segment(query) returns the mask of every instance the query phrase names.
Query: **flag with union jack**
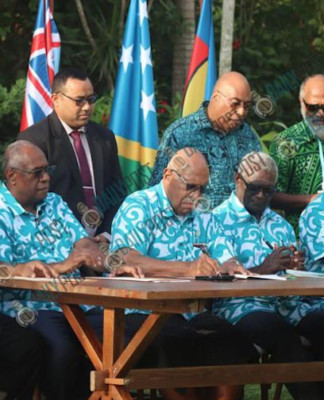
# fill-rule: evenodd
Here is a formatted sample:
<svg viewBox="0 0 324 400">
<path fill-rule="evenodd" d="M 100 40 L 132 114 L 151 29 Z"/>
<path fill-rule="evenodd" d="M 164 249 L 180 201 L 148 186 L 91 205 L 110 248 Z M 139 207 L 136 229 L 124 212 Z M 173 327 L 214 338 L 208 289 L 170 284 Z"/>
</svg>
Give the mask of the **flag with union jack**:
<svg viewBox="0 0 324 400">
<path fill-rule="evenodd" d="M 50 9 L 49 0 L 40 0 L 32 44 L 27 77 L 25 94 L 20 131 L 27 129 L 30 126 L 44 118 L 52 112 L 51 89 L 54 76 L 58 71 L 60 58 L 60 45 L 61 47 L 60 37 Z"/>
</svg>

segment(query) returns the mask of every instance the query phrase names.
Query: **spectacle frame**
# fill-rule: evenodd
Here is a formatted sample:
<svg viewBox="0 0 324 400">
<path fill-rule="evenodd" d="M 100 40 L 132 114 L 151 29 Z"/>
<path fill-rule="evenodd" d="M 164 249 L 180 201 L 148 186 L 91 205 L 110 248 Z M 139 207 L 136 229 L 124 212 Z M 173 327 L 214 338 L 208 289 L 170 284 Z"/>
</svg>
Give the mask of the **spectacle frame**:
<svg viewBox="0 0 324 400">
<path fill-rule="evenodd" d="M 173 172 L 175 172 L 180 179 L 186 186 L 186 191 L 190 192 L 191 191 L 200 191 L 200 193 L 204 193 L 206 189 L 207 185 L 199 185 L 188 183 L 184 177 L 183 179 L 183 176 L 179 174 L 177 170 L 173 169 L 170 170 Z"/>
<path fill-rule="evenodd" d="M 74 101 L 77 106 L 83 106 L 87 103 L 91 105 L 95 103 L 98 98 L 98 95 L 96 94 L 94 94 L 86 98 L 80 98 L 76 99 L 69 96 L 62 92 L 57 92 L 63 95 L 65 97 L 73 101 Z"/>
<path fill-rule="evenodd" d="M 240 101 L 242 100 L 234 99 L 230 98 L 223 93 L 218 90 L 216 91 L 221 94 L 223 96 L 229 101 L 231 106 L 233 109 L 237 109 L 241 107 L 242 105 L 245 110 L 249 110 L 252 105 L 252 101 L 246 102 Z"/>
<path fill-rule="evenodd" d="M 254 194 L 258 194 L 261 190 L 265 196 L 272 196 L 273 194 L 277 192 L 277 191 L 276 187 L 265 187 L 251 183 L 246 182 L 246 181 L 241 174 L 239 174 L 246 187 L 247 190 Z"/>
<path fill-rule="evenodd" d="M 324 113 L 324 104 L 310 104 L 308 103 L 303 99 L 304 104 L 307 110 L 308 111 L 312 113 L 316 113 L 320 110 L 322 110 Z"/>
<path fill-rule="evenodd" d="M 55 164 L 51 166 L 44 167 L 42 168 L 38 168 L 33 170 L 29 170 L 16 167 L 11 167 L 12 169 L 20 171 L 25 173 L 32 174 L 34 175 L 36 179 L 40 179 L 43 175 L 45 173 L 46 173 L 50 176 L 53 176 L 55 172 L 56 168 Z"/>
</svg>

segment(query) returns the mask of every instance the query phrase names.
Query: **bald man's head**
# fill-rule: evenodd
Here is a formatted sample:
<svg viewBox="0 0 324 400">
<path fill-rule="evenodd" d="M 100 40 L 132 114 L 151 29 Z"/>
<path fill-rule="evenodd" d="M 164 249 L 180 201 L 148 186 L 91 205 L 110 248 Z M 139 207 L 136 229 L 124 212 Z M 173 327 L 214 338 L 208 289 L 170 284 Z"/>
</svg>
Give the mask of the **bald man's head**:
<svg viewBox="0 0 324 400">
<path fill-rule="evenodd" d="M 240 73 L 232 71 L 224 74 L 218 79 L 213 90 L 213 92 L 207 111 L 208 117 L 216 129 L 223 133 L 228 133 L 238 128 L 244 121 L 251 103 L 251 95 L 250 86 L 246 78 Z"/>
<path fill-rule="evenodd" d="M 179 215 L 185 215 L 191 212 L 204 191 L 205 186 L 208 184 L 209 176 L 209 170 L 207 162 L 203 154 L 195 149 L 191 148 L 184 148 L 176 153 L 172 158 L 164 171 L 163 180 L 163 186 L 175 212 Z"/>
<path fill-rule="evenodd" d="M 238 72 L 232 71 L 231 72 L 227 72 L 222 75 L 217 81 L 214 87 L 213 93 L 214 91 L 214 93 L 218 90 L 225 90 L 234 91 L 232 90 L 241 91 L 250 91 L 250 86 L 248 81 L 245 76 Z"/>
<path fill-rule="evenodd" d="M 194 170 L 196 173 L 201 171 L 206 172 L 209 174 L 209 170 L 208 165 L 204 156 L 201 152 L 193 148 L 185 148 L 178 151 L 172 158 L 169 162 L 167 167 L 175 169 L 180 172 L 183 171 L 187 174 Z"/>
<path fill-rule="evenodd" d="M 319 74 L 306 78 L 301 85 L 300 92 L 300 97 L 301 113 L 304 119 L 314 133 L 316 135 L 322 140 L 324 140 L 324 109 L 322 109 L 321 106 L 324 108 L 324 75 Z"/>
</svg>

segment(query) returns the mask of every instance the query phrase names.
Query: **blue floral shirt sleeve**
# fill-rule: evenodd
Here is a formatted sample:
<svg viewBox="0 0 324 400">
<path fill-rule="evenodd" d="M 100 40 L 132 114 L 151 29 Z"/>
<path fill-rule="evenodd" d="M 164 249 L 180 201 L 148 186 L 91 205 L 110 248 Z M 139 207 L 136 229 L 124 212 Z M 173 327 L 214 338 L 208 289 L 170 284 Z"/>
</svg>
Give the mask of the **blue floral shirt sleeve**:
<svg viewBox="0 0 324 400">
<path fill-rule="evenodd" d="M 112 241 L 110 247 L 111 252 L 116 251 L 122 248 L 130 248 L 135 250 L 145 256 L 148 252 L 149 244 L 152 239 L 152 230 L 148 229 L 145 223 L 149 220 L 148 212 L 149 205 L 146 196 L 135 194 L 134 194 L 127 197 L 119 209 L 113 221 L 112 228 Z"/>
<path fill-rule="evenodd" d="M 309 204 L 301 215 L 299 224 L 300 234 L 300 238 L 302 249 L 305 253 L 306 269 L 315 272 L 324 272 L 324 194 L 322 193 L 313 201 Z"/>
</svg>

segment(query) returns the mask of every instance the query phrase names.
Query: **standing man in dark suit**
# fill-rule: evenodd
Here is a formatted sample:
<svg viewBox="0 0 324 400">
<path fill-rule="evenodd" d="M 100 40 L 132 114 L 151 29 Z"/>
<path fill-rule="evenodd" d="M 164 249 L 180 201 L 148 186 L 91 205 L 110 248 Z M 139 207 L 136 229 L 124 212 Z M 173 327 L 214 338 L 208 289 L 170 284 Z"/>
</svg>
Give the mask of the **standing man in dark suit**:
<svg viewBox="0 0 324 400">
<path fill-rule="evenodd" d="M 50 191 L 59 194 L 68 205 L 78 219 L 82 218 L 80 207 L 80 203 L 90 208 L 96 205 L 96 197 L 101 195 L 104 191 L 116 181 L 121 180 L 121 172 L 118 159 L 116 141 L 112 132 L 90 120 L 97 97 L 89 77 L 83 72 L 75 68 L 69 68 L 59 72 L 54 78 L 51 96 L 54 108 L 53 113 L 43 120 L 29 128 L 20 134 L 18 140 L 27 140 L 38 146 L 45 154 L 50 165 L 56 165 L 56 171 L 51 180 Z M 99 228 L 86 226 L 89 235 L 97 237 L 96 241 L 105 241 L 108 236 L 106 232 L 110 233 L 111 223 L 119 205 L 114 205 L 102 210 L 103 220 Z"/>
</svg>

